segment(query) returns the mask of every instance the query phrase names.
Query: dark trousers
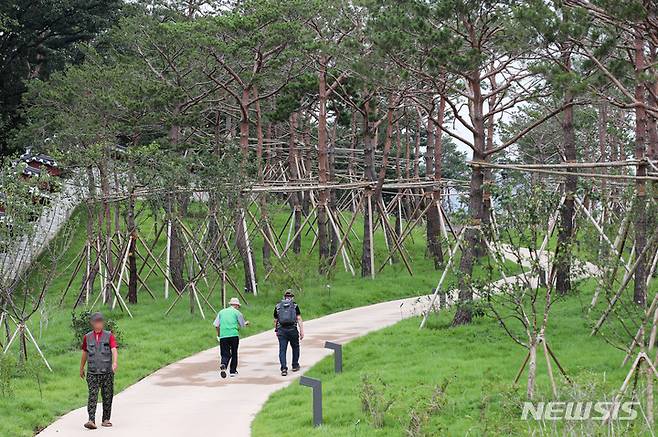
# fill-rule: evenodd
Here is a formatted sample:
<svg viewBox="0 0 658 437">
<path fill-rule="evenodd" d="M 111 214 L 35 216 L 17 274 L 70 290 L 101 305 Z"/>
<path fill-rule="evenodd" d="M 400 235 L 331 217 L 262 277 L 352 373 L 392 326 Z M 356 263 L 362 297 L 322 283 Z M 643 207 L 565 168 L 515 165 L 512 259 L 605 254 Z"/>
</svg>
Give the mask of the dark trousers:
<svg viewBox="0 0 658 437">
<path fill-rule="evenodd" d="M 95 417 L 97 405 L 99 390 L 102 397 L 103 416 L 103 421 L 110 420 L 112 407 L 114 384 L 114 373 L 100 374 L 90 374 L 88 373 L 86 378 L 88 386 L 88 415 L 90 421 L 95 421 Z"/>
<path fill-rule="evenodd" d="M 238 335 L 233 337 L 220 338 L 220 346 L 221 364 L 225 367 L 229 367 L 230 362 L 230 373 L 237 373 L 239 339 Z"/>
<path fill-rule="evenodd" d="M 281 370 L 287 369 L 287 361 L 286 356 L 288 344 L 290 344 L 292 351 L 292 364 L 293 368 L 299 367 L 300 346 L 299 343 L 299 333 L 296 327 L 292 328 L 278 328 L 277 335 L 279 343 L 279 358 Z"/>
</svg>

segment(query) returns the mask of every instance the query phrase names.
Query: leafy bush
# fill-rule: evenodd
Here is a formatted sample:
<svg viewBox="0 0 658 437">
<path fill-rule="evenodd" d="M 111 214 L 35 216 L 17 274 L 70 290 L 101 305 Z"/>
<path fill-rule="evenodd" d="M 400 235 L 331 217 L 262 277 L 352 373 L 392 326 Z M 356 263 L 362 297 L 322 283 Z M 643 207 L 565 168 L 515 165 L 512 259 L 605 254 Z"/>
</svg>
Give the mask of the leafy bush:
<svg viewBox="0 0 658 437">
<path fill-rule="evenodd" d="M 74 335 L 73 342 L 74 347 L 79 347 L 83 338 L 91 329 L 89 320 L 92 312 L 87 310 L 79 313 L 72 313 L 71 326 Z M 111 318 L 105 318 L 105 329 L 111 331 L 114 335 L 118 343 L 122 343 L 122 333 L 116 320 Z"/>
</svg>

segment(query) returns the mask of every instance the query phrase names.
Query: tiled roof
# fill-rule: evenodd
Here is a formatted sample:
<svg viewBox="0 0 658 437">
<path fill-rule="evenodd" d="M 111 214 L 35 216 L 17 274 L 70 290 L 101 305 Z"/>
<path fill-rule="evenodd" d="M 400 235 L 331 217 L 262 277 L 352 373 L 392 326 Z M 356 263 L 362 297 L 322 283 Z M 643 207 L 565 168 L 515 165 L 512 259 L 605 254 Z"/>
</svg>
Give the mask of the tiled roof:
<svg viewBox="0 0 658 437">
<path fill-rule="evenodd" d="M 53 167 L 57 167 L 58 165 L 55 159 L 48 155 L 40 153 L 38 154 L 32 153 L 29 148 L 25 153 L 20 156 L 20 160 L 26 162 L 31 162 L 35 161 L 48 166 Z"/>
<path fill-rule="evenodd" d="M 28 165 L 23 169 L 23 173 L 24 175 L 32 177 L 33 176 L 38 176 L 41 174 L 41 170 L 39 169 Z"/>
</svg>

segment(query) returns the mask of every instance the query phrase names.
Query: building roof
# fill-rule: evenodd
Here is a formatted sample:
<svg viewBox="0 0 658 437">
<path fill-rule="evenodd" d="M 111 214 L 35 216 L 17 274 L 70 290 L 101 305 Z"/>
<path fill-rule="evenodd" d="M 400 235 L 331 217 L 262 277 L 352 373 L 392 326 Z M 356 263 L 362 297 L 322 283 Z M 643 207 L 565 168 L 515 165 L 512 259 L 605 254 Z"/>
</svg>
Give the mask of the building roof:
<svg viewBox="0 0 658 437">
<path fill-rule="evenodd" d="M 27 149 L 25 153 L 20 156 L 20 160 L 27 163 L 32 162 L 38 162 L 44 165 L 51 167 L 57 167 L 58 165 L 55 159 L 48 155 L 40 153 L 32 153 L 31 149 Z"/>
<path fill-rule="evenodd" d="M 41 170 L 37 168 L 27 165 L 23 170 L 23 174 L 30 177 L 34 176 L 38 176 L 41 174 Z"/>
</svg>

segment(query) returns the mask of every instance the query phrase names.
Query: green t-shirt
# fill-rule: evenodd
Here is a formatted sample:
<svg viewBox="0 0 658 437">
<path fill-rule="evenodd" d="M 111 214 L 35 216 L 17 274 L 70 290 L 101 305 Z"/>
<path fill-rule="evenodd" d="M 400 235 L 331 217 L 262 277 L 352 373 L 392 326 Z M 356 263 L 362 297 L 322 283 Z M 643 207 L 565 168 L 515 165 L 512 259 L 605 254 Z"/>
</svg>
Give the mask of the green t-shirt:
<svg viewBox="0 0 658 437">
<path fill-rule="evenodd" d="M 220 328 L 220 338 L 234 337 L 239 336 L 239 329 L 245 326 L 245 320 L 241 312 L 232 307 L 227 307 L 219 312 L 214 322 L 214 326 Z"/>
</svg>

